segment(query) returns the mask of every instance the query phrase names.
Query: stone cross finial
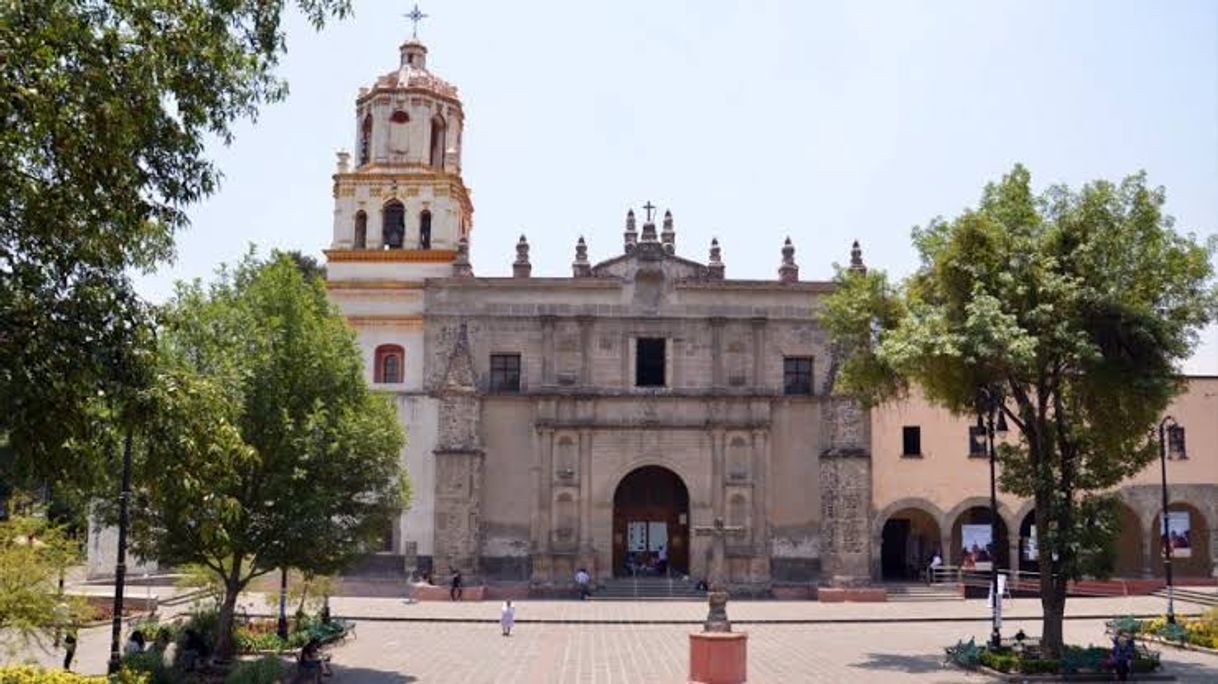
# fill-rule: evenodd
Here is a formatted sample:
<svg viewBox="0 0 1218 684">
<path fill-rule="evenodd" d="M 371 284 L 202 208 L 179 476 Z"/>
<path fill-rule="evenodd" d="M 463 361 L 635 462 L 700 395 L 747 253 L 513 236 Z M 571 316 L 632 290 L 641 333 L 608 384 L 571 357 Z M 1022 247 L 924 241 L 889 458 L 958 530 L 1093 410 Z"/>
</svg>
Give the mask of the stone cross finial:
<svg viewBox="0 0 1218 684">
<path fill-rule="evenodd" d="M 782 262 L 779 271 L 780 281 L 784 283 L 793 283 L 798 281 L 798 267 L 794 259 L 795 249 L 790 238 L 787 237 L 782 248 Z"/>
<path fill-rule="evenodd" d="M 707 619 L 704 626 L 704 631 L 713 632 L 731 632 L 730 622 L 726 613 L 726 606 L 729 596 L 725 586 L 726 580 L 724 567 L 725 561 L 725 540 L 727 536 L 739 536 L 744 534 L 745 527 L 726 525 L 721 517 L 715 517 L 711 526 L 696 526 L 693 531 L 697 536 L 711 536 L 712 546 L 711 566 L 708 581 L 710 590 L 708 594 L 709 610 Z"/>
<path fill-rule="evenodd" d="M 637 242 L 637 235 L 635 217 L 632 209 L 627 212 L 626 225 L 624 236 L 624 252 L 628 254 L 632 252 Z"/>
<path fill-rule="evenodd" d="M 670 210 L 666 210 L 664 216 L 661 235 L 661 240 L 665 253 L 669 255 L 675 255 L 675 232 L 673 218 Z"/>
<path fill-rule="evenodd" d="M 472 266 L 469 260 L 469 246 L 467 237 L 461 237 L 458 242 L 457 254 L 453 264 L 453 278 L 473 278 Z"/>
<path fill-rule="evenodd" d="M 717 238 L 712 238 L 709 254 L 708 274 L 711 279 L 720 280 L 724 278 L 725 267 L 721 258 L 721 250 Z"/>
<path fill-rule="evenodd" d="M 655 208 L 649 201 L 644 207 L 647 213 L 645 221 L 642 229 L 640 242 L 656 242 L 658 238 L 655 225 L 652 217 L 652 213 Z"/>
<path fill-rule="evenodd" d="M 531 274 L 531 265 L 529 259 L 529 245 L 525 236 L 522 234 L 516 246 L 516 259 L 513 264 L 513 278 L 528 278 Z"/>
<path fill-rule="evenodd" d="M 656 207 L 649 201 L 642 207 L 647 211 L 646 219 L 646 223 L 652 223 L 652 214 Z"/>
<path fill-rule="evenodd" d="M 867 270 L 862 257 L 862 251 L 859 243 L 856 239 L 853 243 L 851 251 L 851 261 L 850 270 L 856 272 L 865 274 Z"/>
<path fill-rule="evenodd" d="M 591 276 L 591 269 L 587 255 L 587 248 L 584 237 L 580 236 L 576 245 L 576 253 L 575 260 L 572 265 L 573 271 L 573 276 L 578 278 Z"/>
</svg>

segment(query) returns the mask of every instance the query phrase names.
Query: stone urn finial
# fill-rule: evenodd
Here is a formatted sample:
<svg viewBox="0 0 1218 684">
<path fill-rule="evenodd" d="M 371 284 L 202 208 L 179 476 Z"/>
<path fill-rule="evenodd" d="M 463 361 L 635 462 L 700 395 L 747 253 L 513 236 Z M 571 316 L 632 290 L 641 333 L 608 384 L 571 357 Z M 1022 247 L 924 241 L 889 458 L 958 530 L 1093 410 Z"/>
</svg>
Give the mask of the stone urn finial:
<svg viewBox="0 0 1218 684">
<path fill-rule="evenodd" d="M 854 240 L 851 251 L 851 262 L 850 269 L 851 271 L 865 274 L 867 270 L 862 257 L 862 251 L 858 240 Z"/>
<path fill-rule="evenodd" d="M 513 264 L 513 278 L 529 278 L 531 274 L 531 265 L 529 259 L 529 245 L 526 237 L 523 233 L 520 237 L 516 246 L 516 258 Z"/>
<path fill-rule="evenodd" d="M 587 255 L 587 247 L 584 237 L 579 236 L 576 246 L 576 254 L 575 259 L 572 265 L 573 271 L 573 276 L 578 278 L 591 276 L 591 269 Z"/>
<path fill-rule="evenodd" d="M 624 236 L 624 252 L 628 254 L 632 252 L 637 242 L 637 235 L 635 215 L 632 209 L 627 212 Z"/>
<path fill-rule="evenodd" d="M 661 234 L 661 241 L 665 253 L 669 255 L 675 255 L 675 232 L 673 219 L 671 211 L 666 210 L 664 215 Z"/>
<path fill-rule="evenodd" d="M 724 279 L 725 267 L 721 257 L 721 249 L 717 238 L 712 238 L 709 254 L 708 270 L 708 274 L 711 279 L 720 280 Z"/>
<path fill-rule="evenodd" d="M 782 262 L 779 271 L 780 281 L 784 283 L 793 283 L 798 281 L 798 267 L 794 259 L 795 249 L 790 238 L 787 237 L 782 248 Z"/>
</svg>

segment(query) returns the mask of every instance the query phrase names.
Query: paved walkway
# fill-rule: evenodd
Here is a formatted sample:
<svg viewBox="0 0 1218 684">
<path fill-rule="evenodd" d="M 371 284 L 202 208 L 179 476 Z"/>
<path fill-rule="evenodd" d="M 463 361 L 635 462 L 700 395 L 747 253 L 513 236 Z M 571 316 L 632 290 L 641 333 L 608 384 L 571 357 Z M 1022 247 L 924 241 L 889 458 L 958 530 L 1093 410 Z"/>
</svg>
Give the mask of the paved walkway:
<svg viewBox="0 0 1218 684">
<path fill-rule="evenodd" d="M 705 605 L 691 602 L 633 602 L 519 601 L 518 625 L 512 638 L 501 637 L 497 623 L 499 602 L 409 604 L 399 599 L 336 598 L 332 602 L 335 614 L 358 617 L 357 637 L 330 649 L 337 676 L 328 682 L 359 684 L 437 683 L 498 684 L 574 683 L 673 684 L 685 681 L 688 652 L 688 633 L 696 627 L 684 624 L 646 624 L 664 621 L 698 621 L 704 617 Z M 984 600 L 947 602 L 867 604 L 825 604 L 813 602 L 733 602 L 728 610 L 741 631 L 749 632 L 750 682 L 785 684 L 797 682 L 908 682 L 941 683 L 989 681 L 941 665 L 943 646 L 971 635 L 983 640 L 988 632 Z M 1154 597 L 1070 600 L 1066 636 L 1070 642 L 1105 644 L 1102 619 L 1083 616 L 1162 612 L 1163 601 Z M 1164 662 L 1184 682 L 1218 682 L 1218 656 L 1163 648 Z M 105 669 L 110 629 L 103 627 L 83 631 L 76 669 L 97 674 Z M 1040 616 L 1037 600 L 1007 601 L 1008 616 Z M 1022 628 L 1033 634 L 1040 632 L 1039 620 L 1007 620 L 1006 633 Z M 57 662 L 62 655 L 29 648 L 24 652 L 49 665 Z M 817 620 L 809 624 L 744 624 L 749 620 Z M 637 620 L 635 624 L 604 624 L 621 619 Z M 253 599 L 255 611 L 268 604 Z"/>
</svg>

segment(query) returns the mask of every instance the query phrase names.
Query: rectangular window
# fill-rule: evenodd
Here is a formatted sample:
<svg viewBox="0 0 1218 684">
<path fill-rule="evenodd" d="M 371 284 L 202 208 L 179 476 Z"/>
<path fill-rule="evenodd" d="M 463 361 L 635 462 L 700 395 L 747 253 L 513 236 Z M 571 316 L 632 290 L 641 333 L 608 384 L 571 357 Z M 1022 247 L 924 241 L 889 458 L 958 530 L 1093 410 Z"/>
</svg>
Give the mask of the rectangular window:
<svg viewBox="0 0 1218 684">
<path fill-rule="evenodd" d="M 987 457 L 986 436 L 986 432 L 984 428 L 976 425 L 969 426 L 969 446 L 968 455 L 971 457 Z"/>
<path fill-rule="evenodd" d="M 662 338 L 638 338 L 636 342 L 636 386 L 643 387 L 665 387 L 666 349 L 666 340 Z"/>
<path fill-rule="evenodd" d="M 1175 459 L 1183 459 L 1187 458 L 1185 437 L 1185 428 L 1178 425 L 1173 425 L 1168 428 L 1168 457 Z"/>
<path fill-rule="evenodd" d="M 520 393 L 521 367 L 521 354 L 492 354 L 490 358 L 490 391 L 494 393 Z"/>
<path fill-rule="evenodd" d="M 783 386 L 785 395 L 813 395 L 812 382 L 812 376 L 813 362 L 811 357 L 784 357 L 784 381 Z"/>
<path fill-rule="evenodd" d="M 903 456 L 908 457 L 919 457 L 922 455 L 921 450 L 921 437 L 920 426 L 903 426 Z"/>
</svg>

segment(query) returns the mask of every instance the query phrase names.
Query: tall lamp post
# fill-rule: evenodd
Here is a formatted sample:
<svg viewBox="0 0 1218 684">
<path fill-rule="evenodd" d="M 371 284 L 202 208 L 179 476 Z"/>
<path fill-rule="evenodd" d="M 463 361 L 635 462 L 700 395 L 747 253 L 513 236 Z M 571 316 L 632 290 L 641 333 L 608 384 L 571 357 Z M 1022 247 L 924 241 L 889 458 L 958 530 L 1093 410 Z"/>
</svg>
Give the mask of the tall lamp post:
<svg viewBox="0 0 1218 684">
<path fill-rule="evenodd" d="M 114 596 L 110 656 L 107 670 L 111 674 L 117 673 L 121 667 L 121 638 L 126 568 L 127 537 L 129 522 L 129 502 L 131 491 L 131 472 L 132 462 L 131 455 L 133 435 L 129 426 L 124 441 L 119 502 L 118 550 L 115 571 L 115 592 Z"/>
<path fill-rule="evenodd" d="M 995 434 L 1006 434 L 1007 426 L 1002 410 L 1003 400 L 1001 394 L 989 389 L 983 389 L 979 395 L 978 406 L 978 427 L 984 430 L 987 438 L 990 482 L 991 556 L 991 619 L 992 623 L 991 644 L 995 650 L 1001 646 L 1002 607 L 999 589 L 999 572 L 998 553 L 999 549 L 998 528 L 999 519 L 996 492 L 996 465 Z"/>
<path fill-rule="evenodd" d="M 1162 499 L 1161 528 L 1162 532 L 1161 541 L 1163 548 L 1164 566 L 1167 589 L 1167 623 L 1175 623 L 1173 592 L 1172 547 L 1169 531 L 1168 515 L 1169 499 L 1168 495 L 1166 463 L 1167 449 L 1166 438 L 1169 429 L 1178 427 L 1177 421 L 1169 415 L 1163 418 L 1159 424 L 1159 447 L 1161 466 L 1161 493 Z"/>
</svg>

